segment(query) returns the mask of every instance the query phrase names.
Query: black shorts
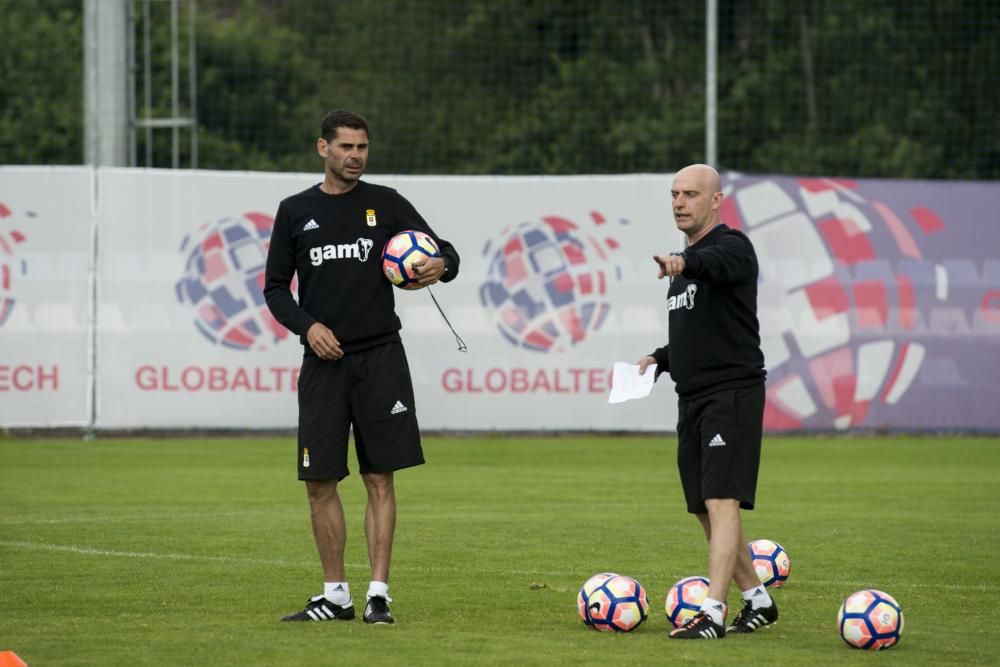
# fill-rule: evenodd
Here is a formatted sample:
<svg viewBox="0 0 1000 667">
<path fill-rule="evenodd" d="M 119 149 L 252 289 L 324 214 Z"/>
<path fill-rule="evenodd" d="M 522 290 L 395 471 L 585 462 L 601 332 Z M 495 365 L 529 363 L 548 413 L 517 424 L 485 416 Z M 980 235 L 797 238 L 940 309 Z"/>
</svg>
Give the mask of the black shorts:
<svg viewBox="0 0 1000 667">
<path fill-rule="evenodd" d="M 677 462 L 688 511 L 695 514 L 706 514 L 705 498 L 739 499 L 741 509 L 753 510 L 760 459 L 765 391 L 764 384 L 745 388 L 725 390 L 704 397 L 679 401 Z"/>
<path fill-rule="evenodd" d="M 298 383 L 299 421 L 298 430 L 298 476 L 300 480 L 341 480 L 349 474 L 347 459 L 349 433 L 352 428 L 360 473 L 392 471 L 424 463 L 411 379 L 403 345 L 396 341 L 372 348 L 347 354 L 341 360 L 327 361 L 311 355 L 304 358 Z"/>
</svg>

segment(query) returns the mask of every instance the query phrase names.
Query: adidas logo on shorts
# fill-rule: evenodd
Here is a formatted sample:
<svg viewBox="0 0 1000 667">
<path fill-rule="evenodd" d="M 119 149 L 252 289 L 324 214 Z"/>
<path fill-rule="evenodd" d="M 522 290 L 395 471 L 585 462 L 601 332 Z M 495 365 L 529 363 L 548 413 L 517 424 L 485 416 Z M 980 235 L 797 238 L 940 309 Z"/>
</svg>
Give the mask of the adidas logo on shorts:
<svg viewBox="0 0 1000 667">
<path fill-rule="evenodd" d="M 716 434 L 710 441 L 707 445 L 710 447 L 726 446 L 726 443 L 720 434 Z"/>
<path fill-rule="evenodd" d="M 390 412 L 391 415 L 399 414 L 408 410 L 406 406 L 402 404 L 402 402 L 397 400 Z"/>
</svg>

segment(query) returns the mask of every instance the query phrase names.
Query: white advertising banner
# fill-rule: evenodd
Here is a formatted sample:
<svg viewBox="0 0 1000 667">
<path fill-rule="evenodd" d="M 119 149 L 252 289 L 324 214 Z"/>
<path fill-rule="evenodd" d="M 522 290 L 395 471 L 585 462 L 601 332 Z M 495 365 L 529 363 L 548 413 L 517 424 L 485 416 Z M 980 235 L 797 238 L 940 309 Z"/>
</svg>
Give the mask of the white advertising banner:
<svg viewBox="0 0 1000 667">
<path fill-rule="evenodd" d="M 395 187 L 416 206 L 438 234 L 454 243 L 463 259 L 458 280 L 431 288 L 448 319 L 469 348 L 462 353 L 427 291 L 397 292 L 397 305 L 413 376 L 422 428 L 438 430 L 657 430 L 674 428 L 676 410 L 670 382 L 664 377 L 647 400 L 608 405 L 612 363 L 635 360 L 665 341 L 664 282 L 658 282 L 651 254 L 680 249 L 683 243 L 669 213 L 669 177 L 371 177 L 367 180 Z M 276 206 L 282 198 L 319 181 L 318 175 L 108 169 L 99 171 L 99 307 L 97 311 L 97 428 L 292 428 L 297 418 L 295 387 L 301 354 L 300 342 L 272 320 L 260 295 L 265 253 Z"/>
<path fill-rule="evenodd" d="M 98 388 L 96 425 L 100 428 L 293 428 L 296 423 L 296 381 L 302 350 L 297 338 L 281 327 L 273 328 L 261 294 L 266 246 L 278 201 L 287 194 L 304 188 L 316 178 L 234 172 L 198 172 L 163 170 L 101 169 L 99 244 L 100 292 L 97 326 Z"/>
<path fill-rule="evenodd" d="M 275 322 L 262 299 L 264 264 L 278 201 L 317 183 L 321 175 L 61 167 L 0 167 L 0 428 L 91 427 L 102 430 L 159 429 L 293 429 L 297 420 L 296 386 L 302 354 L 300 340 Z M 662 431 L 676 428 L 676 398 L 669 377 L 661 378 L 646 397 L 609 404 L 613 367 L 620 362 L 632 363 L 667 341 L 666 282 L 658 280 L 653 255 L 683 248 L 670 211 L 670 175 L 539 177 L 371 176 L 366 180 L 394 187 L 413 203 L 439 235 L 453 243 L 463 259 L 458 279 L 423 291 L 395 291 L 423 429 L 459 431 Z M 761 262 L 761 333 L 769 377 L 764 430 L 843 430 L 849 427 L 996 430 L 996 366 L 1000 326 L 997 243 L 966 243 L 969 221 L 989 221 L 1000 195 L 996 183 L 859 181 L 731 174 L 723 174 L 722 220 L 751 237 Z M 985 222 L 976 233 L 993 234 Z"/>
<path fill-rule="evenodd" d="M 397 302 L 418 393 L 422 421 L 428 428 L 519 430 L 672 430 L 676 422 L 676 403 L 669 378 L 663 376 L 649 399 L 609 405 L 611 371 L 616 361 L 634 362 L 666 341 L 666 282 L 657 280 L 652 254 L 683 249 L 683 242 L 670 213 L 669 176 L 627 176 L 615 177 L 379 178 L 407 196 L 441 236 L 453 242 L 463 257 L 458 280 L 432 288 L 446 315 L 468 346 L 468 353 L 460 353 L 427 293 L 400 294 Z"/>
<path fill-rule="evenodd" d="M 0 167 L 0 426 L 7 428 L 30 427 L 82 427 L 90 423 L 90 324 L 92 308 L 91 253 L 91 205 L 92 171 L 86 168 Z"/>
</svg>

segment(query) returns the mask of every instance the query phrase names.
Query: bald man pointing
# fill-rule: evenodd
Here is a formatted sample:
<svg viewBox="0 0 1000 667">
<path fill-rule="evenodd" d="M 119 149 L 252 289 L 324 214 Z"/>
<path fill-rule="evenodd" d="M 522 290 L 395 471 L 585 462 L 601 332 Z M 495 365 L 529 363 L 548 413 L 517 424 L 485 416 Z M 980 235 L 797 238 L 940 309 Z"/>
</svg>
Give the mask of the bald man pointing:
<svg viewBox="0 0 1000 667">
<path fill-rule="evenodd" d="M 655 364 L 657 373 L 669 372 L 678 392 L 677 461 L 688 512 L 694 514 L 702 526 L 709 545 L 709 591 L 699 614 L 669 636 L 681 639 L 714 639 L 726 636 L 727 594 L 733 580 L 743 593 L 743 607 L 728 628 L 729 633 L 748 633 L 777 622 L 777 607 L 753 570 L 739 512 L 754 508 L 761 447 L 766 375 L 760 341 L 757 308 L 758 261 L 752 244 L 744 234 L 721 223 L 719 211 L 723 197 L 719 173 L 709 165 L 697 164 L 685 167 L 675 174 L 671 189 L 674 223 L 688 237 L 685 251 L 652 257 L 659 267 L 658 278 L 671 278 L 667 299 L 669 343 L 639 360 L 640 372 Z"/>
</svg>

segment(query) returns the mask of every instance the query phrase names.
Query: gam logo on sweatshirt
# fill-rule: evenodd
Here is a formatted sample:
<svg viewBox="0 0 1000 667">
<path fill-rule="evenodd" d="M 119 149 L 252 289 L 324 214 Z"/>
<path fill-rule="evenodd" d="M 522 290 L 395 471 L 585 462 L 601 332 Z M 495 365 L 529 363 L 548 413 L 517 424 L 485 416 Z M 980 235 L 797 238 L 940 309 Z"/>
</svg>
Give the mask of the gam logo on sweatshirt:
<svg viewBox="0 0 1000 667">
<path fill-rule="evenodd" d="M 325 261 L 339 259 L 356 259 L 362 262 L 366 262 L 373 246 L 373 240 L 365 238 L 358 238 L 354 243 L 342 244 L 329 244 L 321 246 L 315 246 L 309 249 L 309 258 L 313 266 L 319 266 Z"/>
</svg>

